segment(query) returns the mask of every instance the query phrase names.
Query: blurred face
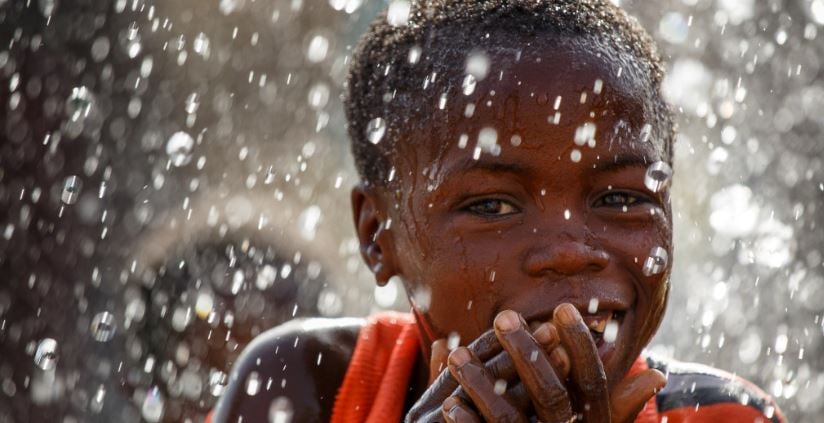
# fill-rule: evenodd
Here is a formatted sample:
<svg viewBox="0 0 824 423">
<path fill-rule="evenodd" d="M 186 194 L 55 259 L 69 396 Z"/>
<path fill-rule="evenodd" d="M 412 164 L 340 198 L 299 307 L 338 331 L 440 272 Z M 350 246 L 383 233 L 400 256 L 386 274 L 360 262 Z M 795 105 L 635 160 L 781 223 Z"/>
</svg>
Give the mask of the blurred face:
<svg viewBox="0 0 824 423">
<path fill-rule="evenodd" d="M 660 141 L 645 137 L 642 96 L 647 92 L 643 84 L 626 75 L 608 55 L 598 58 L 587 49 L 573 46 L 537 52 L 541 61 L 504 54 L 490 55 L 490 71 L 471 96 L 453 95 L 446 110 L 451 115 L 449 127 L 417 132 L 395 160 L 400 190 L 384 193 L 393 241 L 392 260 L 412 300 L 426 347 L 435 339 L 457 333 L 464 346 L 491 327 L 495 315 L 506 308 L 520 312 L 528 323 L 549 320 L 556 306 L 567 301 L 577 307 L 590 327 L 611 385 L 620 380 L 660 324 L 666 303 L 669 268 L 660 250 L 671 256 L 671 217 L 667 189 L 657 190 L 644 184 L 647 170 L 655 162 L 666 161 Z M 467 118 L 466 104 L 474 102 L 474 112 Z M 435 138 L 434 133 L 449 133 L 449 139 Z"/>
</svg>

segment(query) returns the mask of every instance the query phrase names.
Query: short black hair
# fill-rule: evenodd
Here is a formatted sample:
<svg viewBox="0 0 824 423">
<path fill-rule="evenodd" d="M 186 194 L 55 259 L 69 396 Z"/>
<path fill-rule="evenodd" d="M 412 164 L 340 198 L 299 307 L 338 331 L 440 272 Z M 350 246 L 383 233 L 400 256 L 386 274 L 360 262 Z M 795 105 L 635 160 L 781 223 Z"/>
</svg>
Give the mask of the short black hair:
<svg viewBox="0 0 824 423">
<path fill-rule="evenodd" d="M 344 104 L 356 167 L 361 178 L 366 183 L 384 185 L 391 176 L 390 168 L 398 139 L 396 135 L 416 125 L 422 125 L 435 114 L 439 96 L 453 89 L 460 89 L 460 79 L 456 85 L 454 75 L 462 75 L 466 56 L 487 41 L 490 32 L 526 37 L 530 40 L 537 40 L 536 34 L 563 35 L 592 40 L 629 58 L 630 71 L 644 79 L 648 88 L 644 100 L 646 122 L 650 125 L 651 136 L 661 142 L 666 159 L 671 162 L 674 127 L 672 113 L 661 93 L 663 66 L 652 39 L 634 18 L 608 0 L 413 0 L 407 22 L 403 25 L 391 25 L 385 10 L 374 20 L 354 51 L 346 84 Z M 524 38 L 505 37 L 497 43 L 516 47 Z M 384 133 L 378 143 L 366 133 Z M 410 55 L 419 54 L 419 60 L 409 60 L 411 48 L 417 50 Z"/>
</svg>

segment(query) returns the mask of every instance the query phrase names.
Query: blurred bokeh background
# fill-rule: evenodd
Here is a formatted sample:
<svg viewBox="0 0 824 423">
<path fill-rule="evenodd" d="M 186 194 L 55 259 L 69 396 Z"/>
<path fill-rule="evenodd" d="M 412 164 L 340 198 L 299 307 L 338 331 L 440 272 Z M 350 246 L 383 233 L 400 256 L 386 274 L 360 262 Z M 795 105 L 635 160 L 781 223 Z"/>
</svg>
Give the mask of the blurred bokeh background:
<svg viewBox="0 0 824 423">
<path fill-rule="evenodd" d="M 0 0 L 0 422 L 200 421 L 226 387 L 230 364 L 253 336 L 293 316 L 365 315 L 378 309 L 408 307 L 402 288 L 393 284 L 377 290 L 359 257 L 349 209 L 349 188 L 355 183 L 340 99 L 351 49 L 372 19 L 393 0 Z M 676 224 L 673 290 L 668 314 L 651 348 L 657 353 L 717 366 L 753 380 L 775 397 L 790 421 L 815 422 L 824 410 L 824 275 L 822 251 L 824 212 L 824 0 L 620 0 L 620 4 L 638 18 L 659 43 L 667 62 L 666 95 L 680 113 L 673 196 Z"/>
</svg>

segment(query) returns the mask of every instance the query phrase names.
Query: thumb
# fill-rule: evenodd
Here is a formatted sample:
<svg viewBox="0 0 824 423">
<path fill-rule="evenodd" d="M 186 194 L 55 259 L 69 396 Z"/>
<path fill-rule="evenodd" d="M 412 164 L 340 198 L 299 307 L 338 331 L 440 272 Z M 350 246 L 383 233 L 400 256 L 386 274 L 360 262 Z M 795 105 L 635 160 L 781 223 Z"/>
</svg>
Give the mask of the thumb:
<svg viewBox="0 0 824 423">
<path fill-rule="evenodd" d="M 430 371 L 429 374 L 429 385 L 433 382 L 443 370 L 447 368 L 447 361 L 449 353 L 446 339 L 441 338 L 433 342 L 431 349 L 431 356 L 429 364 Z"/>
<path fill-rule="evenodd" d="M 612 421 L 618 423 L 625 423 L 632 422 L 642 409 L 648 400 L 665 386 L 667 382 L 666 376 L 658 370 L 648 369 L 633 376 L 625 379 L 618 384 L 610 395 L 610 399 L 612 412 Z"/>
</svg>

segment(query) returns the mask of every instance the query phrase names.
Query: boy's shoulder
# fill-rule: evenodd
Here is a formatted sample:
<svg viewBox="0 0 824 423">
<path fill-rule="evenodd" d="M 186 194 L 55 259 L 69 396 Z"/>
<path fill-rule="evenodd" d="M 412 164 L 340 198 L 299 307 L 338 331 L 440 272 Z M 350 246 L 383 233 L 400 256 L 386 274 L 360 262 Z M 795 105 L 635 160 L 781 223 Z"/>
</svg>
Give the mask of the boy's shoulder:
<svg viewBox="0 0 824 423">
<path fill-rule="evenodd" d="M 360 329 L 364 326 L 365 320 L 360 318 L 306 318 L 292 320 L 265 332 L 254 339 L 245 349 L 233 367 L 226 389 L 214 410 L 211 421 L 215 423 L 236 422 L 241 415 L 244 421 L 270 421 L 270 414 L 275 412 L 279 407 L 288 409 L 293 421 L 329 421 L 337 390 L 343 380 L 355 346 Z"/>
<path fill-rule="evenodd" d="M 747 422 L 758 421 L 780 423 L 785 421 L 773 399 L 756 385 L 742 378 L 719 369 L 700 364 L 683 362 L 650 355 L 646 360 L 649 367 L 660 371 L 667 375 L 668 381 L 664 389 L 656 395 L 657 410 L 660 415 L 667 416 L 669 422 L 682 422 L 705 421 Z"/>
</svg>

